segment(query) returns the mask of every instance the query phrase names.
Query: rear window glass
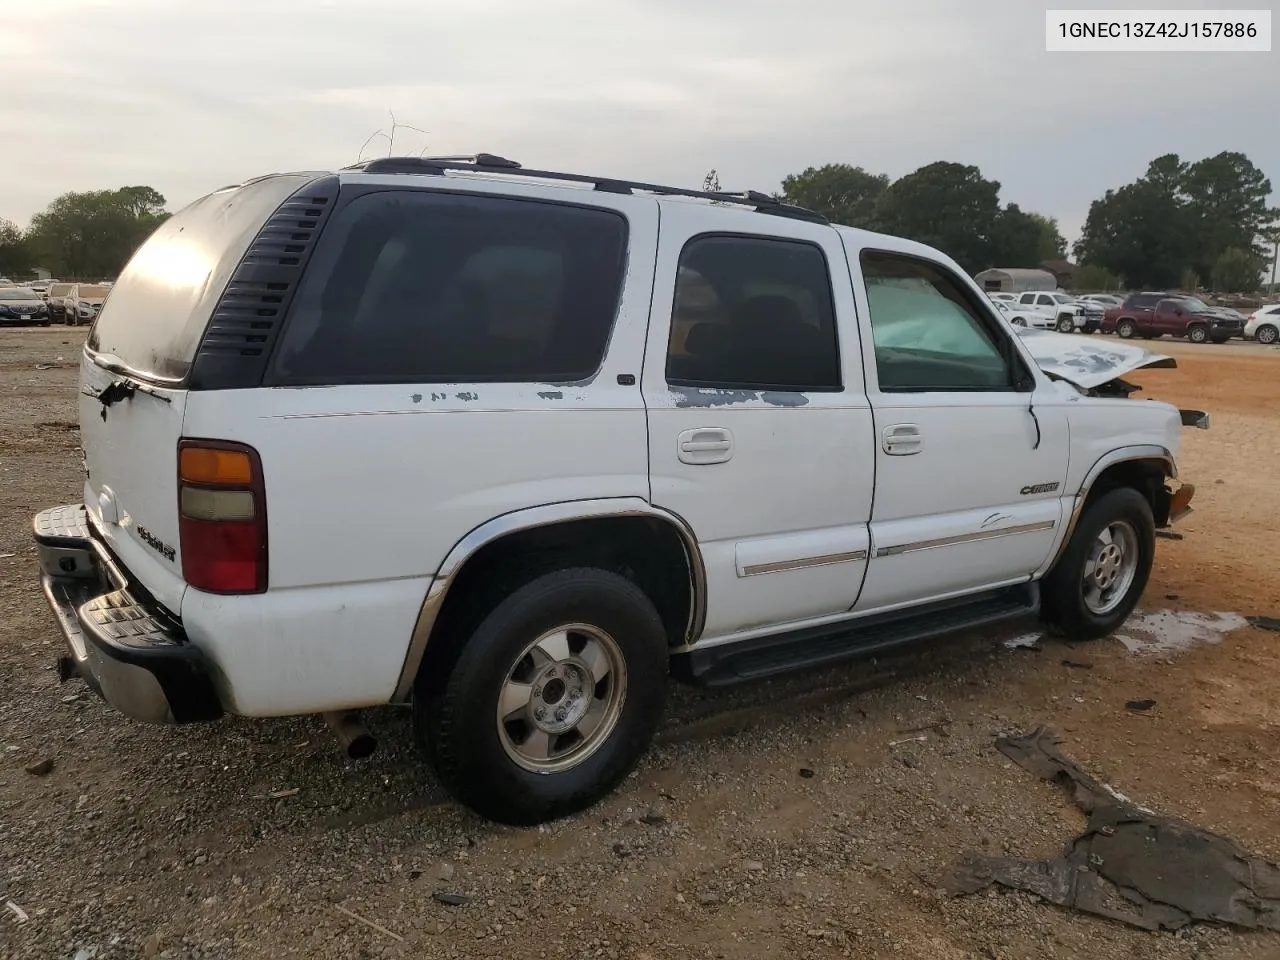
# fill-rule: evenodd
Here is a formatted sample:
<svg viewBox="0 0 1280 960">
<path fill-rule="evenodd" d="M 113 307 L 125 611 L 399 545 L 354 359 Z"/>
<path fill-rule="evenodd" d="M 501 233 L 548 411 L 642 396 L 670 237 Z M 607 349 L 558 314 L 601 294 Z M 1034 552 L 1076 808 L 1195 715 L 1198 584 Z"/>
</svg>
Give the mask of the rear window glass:
<svg viewBox="0 0 1280 960">
<path fill-rule="evenodd" d="M 214 306 L 252 240 L 269 216 L 295 191 L 314 178 L 315 174 L 292 174 L 263 178 L 235 188 L 218 191 L 194 202 L 161 224 L 135 253 L 111 288 L 101 288 L 100 297 L 110 293 L 91 331 L 86 347 L 95 358 L 157 382 L 179 382 L 186 378 Z"/>
<path fill-rule="evenodd" d="M 306 385 L 390 382 L 522 382 L 573 381 L 591 377 L 601 363 L 617 310 L 626 253 L 626 219 L 611 211 L 527 200 L 408 191 L 387 191 L 360 197 L 334 215 L 309 266 L 273 362 L 273 382 Z"/>
</svg>

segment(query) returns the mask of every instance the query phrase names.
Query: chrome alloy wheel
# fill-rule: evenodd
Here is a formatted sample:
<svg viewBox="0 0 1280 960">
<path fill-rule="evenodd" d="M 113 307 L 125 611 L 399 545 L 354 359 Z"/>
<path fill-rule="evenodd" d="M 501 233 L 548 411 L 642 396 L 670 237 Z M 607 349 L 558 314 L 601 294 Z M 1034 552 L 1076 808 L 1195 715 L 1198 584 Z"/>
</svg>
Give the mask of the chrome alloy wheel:
<svg viewBox="0 0 1280 960">
<path fill-rule="evenodd" d="M 626 695 L 627 677 L 626 663 L 618 643 L 600 628 L 580 623 L 556 627 L 530 643 L 514 661 L 499 694 L 496 715 L 499 738 L 509 758 L 524 769 L 538 773 L 556 773 L 569 770 L 585 761 L 606 741 L 617 724 Z"/>
<path fill-rule="evenodd" d="M 1112 612 L 1123 602 L 1136 577 L 1140 558 L 1138 535 L 1134 527 L 1126 520 L 1115 520 L 1101 530 L 1091 547 L 1084 566 L 1082 587 L 1085 606 L 1093 615 L 1104 616 Z"/>
</svg>

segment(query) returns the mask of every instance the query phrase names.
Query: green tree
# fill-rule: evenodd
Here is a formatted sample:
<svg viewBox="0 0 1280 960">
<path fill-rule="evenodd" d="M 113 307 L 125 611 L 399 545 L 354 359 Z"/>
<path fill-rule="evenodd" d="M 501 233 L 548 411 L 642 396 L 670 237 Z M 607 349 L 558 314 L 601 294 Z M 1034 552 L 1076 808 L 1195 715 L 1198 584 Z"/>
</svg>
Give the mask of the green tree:
<svg viewBox="0 0 1280 960">
<path fill-rule="evenodd" d="M 1160 178 L 1144 178 L 1115 190 L 1108 190 L 1102 198 L 1093 202 L 1074 250 L 1078 263 L 1098 266 L 1125 277 L 1138 288 L 1161 288 L 1174 286 L 1194 251 L 1195 237 L 1179 199 Z"/>
<path fill-rule="evenodd" d="M 984 179 L 976 166 L 940 161 L 922 167 L 892 183 L 880 196 L 875 206 L 875 220 L 879 229 L 931 245 L 948 254 L 969 273 L 991 266 L 1002 212 L 998 200 L 999 182 Z"/>
<path fill-rule="evenodd" d="M 12 278 L 31 271 L 32 266 L 29 246 L 22 232 L 13 222 L 0 218 L 0 274 Z"/>
<path fill-rule="evenodd" d="M 1093 264 L 1087 264 L 1078 267 L 1075 272 L 1072 283 L 1073 289 L 1082 292 L 1094 292 L 1107 293 L 1119 291 L 1125 287 L 1124 278 L 1112 273 L 1104 268 Z"/>
<path fill-rule="evenodd" d="M 1193 294 L 1199 290 L 1201 285 L 1201 278 L 1197 271 L 1191 267 L 1186 267 L 1182 272 L 1178 286 L 1179 290 Z"/>
<path fill-rule="evenodd" d="M 1267 208 L 1267 199 L 1273 189 L 1270 181 L 1243 153 L 1224 152 L 1186 166 L 1180 181 L 1180 195 L 1184 200 L 1189 221 L 1193 223 L 1198 242 L 1192 265 L 1202 277 L 1211 276 L 1221 256 L 1231 249 L 1254 255 L 1254 275 L 1260 272 L 1266 255 L 1258 242 L 1276 218 L 1277 211 Z"/>
<path fill-rule="evenodd" d="M 55 199 L 45 211 L 33 217 L 28 237 L 32 252 L 51 270 L 61 276 L 90 279 L 115 277 L 134 251 L 167 215 L 163 210 L 164 197 L 151 187 L 126 187 L 122 189 L 67 193 Z"/>
<path fill-rule="evenodd" d="M 1258 254 L 1253 249 L 1229 248 L 1221 253 L 1214 263 L 1210 276 L 1213 289 L 1218 292 L 1227 293 L 1252 293 L 1258 289 L 1260 281 L 1260 266 Z"/>
<path fill-rule="evenodd" d="M 786 201 L 812 210 L 825 216 L 833 222 L 854 227 L 875 228 L 876 202 L 890 185 L 888 175 L 870 173 L 863 168 L 844 164 L 828 164 L 821 167 L 810 167 L 798 174 L 789 175 L 782 181 L 783 197 Z"/>
<path fill-rule="evenodd" d="M 1254 256 L 1254 274 L 1261 273 L 1266 253 L 1257 242 L 1276 221 L 1280 213 L 1266 206 L 1272 183 L 1241 153 L 1225 152 L 1189 164 L 1173 153 L 1152 159 L 1142 179 L 1108 192 L 1092 205 L 1076 253 L 1077 259 L 1123 274 L 1140 286 L 1171 287 L 1186 269 L 1201 278 L 1212 276 L 1219 258 L 1230 249 Z"/>
<path fill-rule="evenodd" d="M 1044 258 L 1041 254 L 1041 229 L 1035 214 L 1024 212 L 1015 204 L 1009 204 L 997 214 L 991 238 L 990 266 L 1020 268 L 1038 268 Z"/>
<path fill-rule="evenodd" d="M 1065 259 L 1067 254 L 1067 242 L 1060 232 L 1057 219 L 1029 211 L 1028 215 L 1036 224 L 1039 231 L 1038 257 L 1036 265 L 1046 260 Z"/>
</svg>

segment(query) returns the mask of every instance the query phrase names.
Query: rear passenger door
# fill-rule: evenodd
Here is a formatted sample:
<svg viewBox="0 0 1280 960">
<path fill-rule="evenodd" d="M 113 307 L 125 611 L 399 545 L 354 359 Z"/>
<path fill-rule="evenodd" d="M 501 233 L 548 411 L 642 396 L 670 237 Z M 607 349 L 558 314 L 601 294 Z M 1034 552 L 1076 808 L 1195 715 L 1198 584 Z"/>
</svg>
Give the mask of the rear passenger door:
<svg viewBox="0 0 1280 960">
<path fill-rule="evenodd" d="M 702 643 L 742 638 L 781 624 L 846 613 L 856 601 L 865 571 L 874 464 L 871 413 L 863 387 L 854 303 L 838 235 L 827 225 L 692 204 L 662 204 L 653 303 L 642 383 L 648 418 L 652 502 L 685 518 L 697 536 L 707 572 L 708 602 Z"/>
<path fill-rule="evenodd" d="M 876 489 L 871 524 L 873 554 L 858 605 L 859 611 L 888 610 L 1027 580 L 1049 558 L 1062 518 L 1062 486 L 1066 477 L 1069 442 L 1065 399 L 1044 376 L 1037 377 L 1008 330 L 981 303 L 981 294 L 949 264 L 915 253 L 860 248 L 846 236 L 866 351 L 866 378 L 876 427 Z"/>
</svg>

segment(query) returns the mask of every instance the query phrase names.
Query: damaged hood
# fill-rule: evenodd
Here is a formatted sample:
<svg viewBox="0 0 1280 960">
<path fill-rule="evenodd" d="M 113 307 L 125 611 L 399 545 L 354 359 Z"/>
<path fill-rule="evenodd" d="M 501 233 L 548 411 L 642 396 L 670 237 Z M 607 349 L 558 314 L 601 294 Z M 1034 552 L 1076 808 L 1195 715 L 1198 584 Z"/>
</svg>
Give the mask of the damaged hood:
<svg viewBox="0 0 1280 960">
<path fill-rule="evenodd" d="M 1135 345 L 1092 337 L 1085 338 L 1027 327 L 1015 327 L 1015 331 L 1039 366 L 1051 376 L 1068 381 L 1084 389 L 1092 389 L 1140 368 L 1172 368 L 1178 366 L 1173 358 Z"/>
</svg>

